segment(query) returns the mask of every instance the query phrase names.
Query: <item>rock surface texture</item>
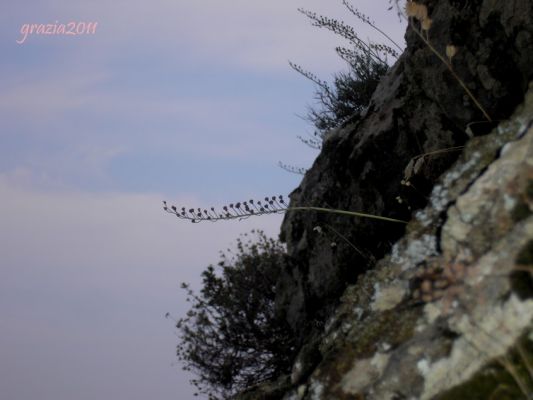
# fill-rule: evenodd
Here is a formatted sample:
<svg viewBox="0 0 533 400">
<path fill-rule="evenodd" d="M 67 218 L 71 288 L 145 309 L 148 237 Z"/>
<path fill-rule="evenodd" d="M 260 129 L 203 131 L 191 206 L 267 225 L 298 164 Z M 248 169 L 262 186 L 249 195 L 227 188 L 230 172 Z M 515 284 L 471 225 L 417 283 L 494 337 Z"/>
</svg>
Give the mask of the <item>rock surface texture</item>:
<svg viewBox="0 0 533 400">
<path fill-rule="evenodd" d="M 288 212 L 281 230 L 293 263 L 278 280 L 277 309 L 299 336 L 301 348 L 291 375 L 246 391 L 238 399 L 526 399 L 533 390 L 533 271 L 533 88 L 527 89 L 533 77 L 533 0 L 484 0 L 472 1 L 438 0 L 423 1 L 433 22 L 429 33 L 430 43 L 444 55 L 447 44 L 458 47 L 452 66 L 494 120 L 487 122 L 446 67 L 410 27 L 406 33 L 407 49 L 378 87 L 364 116 L 357 122 L 330 133 L 317 160 L 291 196 L 291 206 L 314 206 L 358 211 L 410 221 L 407 225 L 319 213 Z"/>
<path fill-rule="evenodd" d="M 417 212 L 408 226 L 406 235 L 394 245 L 390 254 L 378 262 L 374 269 L 360 276 L 357 283 L 346 290 L 334 316 L 327 323 L 324 336 L 319 346 L 322 359 L 307 379 L 284 399 L 460 399 L 517 398 L 527 398 L 521 390 L 533 393 L 533 376 L 528 376 L 527 363 L 532 361 L 533 279 L 533 87 L 524 105 L 508 122 L 501 124 L 492 134 L 470 141 L 456 164 L 440 178 L 431 195 L 428 207 Z M 505 377 L 506 390 L 498 387 L 497 375 L 512 375 L 511 368 L 520 370 L 518 381 Z M 293 384 L 298 382 L 298 365 L 294 365 Z M 511 355 L 515 346 L 524 353 L 516 357 Z"/>
<path fill-rule="evenodd" d="M 488 133 L 494 125 L 486 121 L 447 68 L 412 30 L 408 29 L 406 35 L 407 49 L 378 87 L 364 117 L 358 122 L 331 133 L 325 142 L 321 153 L 299 187 L 291 194 L 291 205 L 326 207 L 357 211 L 409 220 L 413 210 L 424 206 L 435 181 L 457 157 L 458 151 L 442 152 L 426 157 L 411 177 L 412 187 L 401 186 L 405 170 L 411 159 L 419 155 L 463 145 L 468 139 L 467 126 L 481 133 Z M 428 12 L 433 21 L 429 34 L 431 44 L 443 54 L 450 43 L 459 49 L 453 60 L 454 69 L 494 120 L 505 120 L 522 101 L 529 82 L 533 77 L 533 2 L 529 0 L 493 1 L 464 1 L 442 0 L 427 2 Z M 314 321 L 311 325 L 322 324 L 347 285 L 355 282 L 358 274 L 373 267 L 374 261 L 389 252 L 392 244 L 404 233 L 404 226 L 364 219 L 356 220 L 329 214 L 293 212 L 287 214 L 282 227 L 282 235 L 297 266 L 288 270 L 280 280 L 278 304 L 290 324 L 304 335 L 301 327 Z M 327 227 L 333 228 L 357 247 L 359 252 Z M 315 228 L 321 226 L 328 235 L 318 235 Z M 330 244 L 334 241 L 337 245 L 333 249 Z"/>
</svg>

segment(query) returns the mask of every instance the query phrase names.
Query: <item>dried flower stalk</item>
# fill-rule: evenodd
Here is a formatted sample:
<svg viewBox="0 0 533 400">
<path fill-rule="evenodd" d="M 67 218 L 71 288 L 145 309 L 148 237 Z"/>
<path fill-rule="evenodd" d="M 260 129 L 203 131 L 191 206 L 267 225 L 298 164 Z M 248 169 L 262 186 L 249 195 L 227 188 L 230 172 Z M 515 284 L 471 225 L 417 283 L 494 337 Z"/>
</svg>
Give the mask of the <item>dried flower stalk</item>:
<svg viewBox="0 0 533 400">
<path fill-rule="evenodd" d="M 365 213 L 327 208 L 319 207 L 289 207 L 282 195 L 278 196 L 266 197 L 262 200 L 256 201 L 252 200 L 241 202 L 233 203 L 223 206 L 221 211 L 212 206 L 210 209 L 194 208 L 189 208 L 183 207 L 180 209 L 173 205 L 168 207 L 167 201 L 163 201 L 163 209 L 167 212 L 176 215 L 178 218 L 188 220 L 193 223 L 197 223 L 203 221 L 209 221 L 213 222 L 221 220 L 230 220 L 235 219 L 242 220 L 254 216 L 283 213 L 290 211 L 314 211 L 366 218 L 375 219 L 389 222 L 402 223 L 406 224 L 407 221 Z"/>
<path fill-rule="evenodd" d="M 437 57 L 441 60 L 477 107 L 483 114 L 488 121 L 492 121 L 491 117 L 468 88 L 461 78 L 457 75 L 452 66 L 451 62 L 451 58 L 456 54 L 457 50 L 454 45 L 448 45 L 447 50 L 447 54 L 449 58 L 449 61 L 441 54 L 434 47 L 429 40 L 428 33 L 431 26 L 431 20 L 428 16 L 426 6 L 409 0 L 406 4 L 406 13 L 409 23 L 414 31 Z M 413 18 L 421 22 L 421 31 L 414 27 L 411 22 Z M 421 33 L 426 32 L 426 37 Z"/>
</svg>

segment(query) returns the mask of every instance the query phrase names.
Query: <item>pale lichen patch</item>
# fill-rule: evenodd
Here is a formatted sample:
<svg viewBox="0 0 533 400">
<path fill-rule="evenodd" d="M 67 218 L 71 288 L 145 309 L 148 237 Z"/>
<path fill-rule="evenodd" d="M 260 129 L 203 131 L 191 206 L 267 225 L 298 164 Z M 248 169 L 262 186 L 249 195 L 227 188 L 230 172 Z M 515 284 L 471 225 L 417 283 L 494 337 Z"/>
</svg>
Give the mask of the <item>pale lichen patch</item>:
<svg viewBox="0 0 533 400">
<path fill-rule="evenodd" d="M 365 388 L 371 384 L 380 377 L 388 362 L 390 357 L 390 355 L 377 352 L 372 358 L 356 360 L 352 368 L 345 374 L 340 384 L 344 393 L 357 394 L 365 390 Z"/>
<path fill-rule="evenodd" d="M 312 400 L 322 400 L 323 398 L 324 386 L 321 382 L 317 380 L 313 380 L 309 386 L 308 390 L 309 398 Z"/>
<path fill-rule="evenodd" d="M 412 241 L 408 246 L 404 254 L 407 260 L 403 263 L 402 270 L 404 271 L 433 256 L 437 253 L 436 247 L 437 243 L 436 237 L 434 235 L 424 234 L 420 239 Z"/>
<path fill-rule="evenodd" d="M 417 368 L 421 375 L 425 376 L 429 373 L 430 369 L 430 364 L 428 360 L 424 358 L 417 362 Z"/>
<path fill-rule="evenodd" d="M 297 393 L 298 399 L 303 399 L 306 393 L 307 389 L 308 388 L 304 385 L 300 385 L 297 390 Z"/>
<path fill-rule="evenodd" d="M 431 365 L 425 376 L 424 390 L 421 399 L 429 399 L 448 388 L 452 387 L 467 380 L 486 363 L 490 360 L 505 353 L 517 340 L 525 328 L 530 325 L 533 318 L 533 300 L 522 302 L 512 294 L 508 301 L 499 307 L 491 307 L 490 312 L 479 312 L 478 318 L 473 319 L 468 315 L 462 315 L 456 323 L 452 325 L 454 331 L 461 335 L 454 343 L 449 357 L 439 360 Z"/>
<path fill-rule="evenodd" d="M 383 311 L 388 310 L 393 308 L 401 302 L 405 295 L 407 291 L 407 287 L 406 282 L 396 282 L 391 285 L 383 288 L 379 291 L 376 291 L 371 307 L 373 311 Z"/>
<path fill-rule="evenodd" d="M 425 323 L 428 325 L 434 323 L 439 316 L 442 315 L 442 307 L 439 307 L 439 305 L 435 303 L 427 303 L 424 309 Z"/>
</svg>

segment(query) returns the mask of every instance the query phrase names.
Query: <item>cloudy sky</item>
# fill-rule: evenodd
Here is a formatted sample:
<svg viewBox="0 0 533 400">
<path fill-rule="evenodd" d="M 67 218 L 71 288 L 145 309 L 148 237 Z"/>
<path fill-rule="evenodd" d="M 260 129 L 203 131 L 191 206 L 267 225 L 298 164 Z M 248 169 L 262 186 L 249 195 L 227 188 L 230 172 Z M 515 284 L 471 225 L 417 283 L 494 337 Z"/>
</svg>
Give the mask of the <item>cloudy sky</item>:
<svg viewBox="0 0 533 400">
<path fill-rule="evenodd" d="M 3 398 L 12 400 L 191 399 L 193 391 L 175 359 L 176 333 L 172 321 L 163 317 L 167 311 L 177 318 L 188 309 L 179 286 L 183 280 L 197 286 L 202 269 L 218 260 L 218 251 L 227 248 L 239 234 L 256 227 L 277 236 L 282 216 L 265 217 L 253 220 L 192 225 L 162 213 L 162 199 L 180 205 L 201 207 L 291 192 L 301 178 L 277 167 L 278 160 L 300 167 L 309 167 L 317 153 L 296 139 L 313 131 L 300 117 L 312 101 L 313 85 L 289 68 L 288 59 L 326 78 L 344 67 L 332 49 L 342 41 L 330 33 L 313 28 L 297 8 L 302 7 L 352 23 L 363 38 L 376 36 L 345 11 L 341 0 L 272 0 L 268 2 L 200 0 L 109 1 L 31 0 L 3 4 L 0 21 L 0 227 L 0 384 Z M 23 24 L 57 23 L 98 22 L 95 34 L 74 36 L 32 34 L 21 44 Z M 387 12 L 388 0 L 360 0 L 355 4 L 402 44 L 403 27 L 393 12 Z"/>
</svg>

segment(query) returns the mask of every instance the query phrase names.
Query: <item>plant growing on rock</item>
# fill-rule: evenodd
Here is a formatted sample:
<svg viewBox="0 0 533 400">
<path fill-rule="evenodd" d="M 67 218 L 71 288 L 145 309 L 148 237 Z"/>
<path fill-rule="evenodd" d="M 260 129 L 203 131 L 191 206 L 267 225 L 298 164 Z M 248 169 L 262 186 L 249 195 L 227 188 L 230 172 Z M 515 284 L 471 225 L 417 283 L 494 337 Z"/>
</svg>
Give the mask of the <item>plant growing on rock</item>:
<svg viewBox="0 0 533 400">
<path fill-rule="evenodd" d="M 439 59 L 448 69 L 454 78 L 459 84 L 468 96 L 482 113 L 488 122 L 492 121 L 492 119 L 488 113 L 470 90 L 462 79 L 458 76 L 453 67 L 452 62 L 453 57 L 457 54 L 458 48 L 452 44 L 447 45 L 445 50 L 446 56 L 445 56 L 438 51 L 430 41 L 429 36 L 429 31 L 432 25 L 432 21 L 428 14 L 427 7 L 424 5 L 411 0 L 407 0 L 405 8 L 406 16 L 412 29 L 420 38 L 425 44 Z M 414 21 L 418 21 L 419 25 L 419 29 L 414 25 Z"/>
<path fill-rule="evenodd" d="M 218 268 L 210 265 L 203 273 L 203 288 L 199 294 L 195 294 L 185 283 L 181 286 L 187 291 L 188 300 L 193 304 L 186 317 L 177 321 L 177 327 L 181 335 L 181 341 L 176 353 L 186 369 L 198 375 L 192 383 L 211 399 L 227 398 L 245 388 L 289 371 L 296 351 L 293 336 L 286 322 L 276 315 L 275 310 L 276 280 L 287 262 L 283 246 L 278 241 L 268 238 L 262 231 L 256 231 L 256 241 L 237 239 L 237 252 L 230 256 L 222 253 Z"/>
<path fill-rule="evenodd" d="M 299 8 L 300 12 L 309 18 L 314 26 L 327 29 L 349 42 L 349 47 L 339 46 L 335 49 L 337 53 L 348 65 L 348 72 L 342 72 L 334 75 L 333 86 L 324 81 L 295 63 L 290 62 L 291 67 L 316 85 L 315 99 L 318 103 L 319 108 L 310 107 L 306 118 L 316 127 L 315 138 L 311 140 L 301 139 L 312 147 L 318 147 L 328 131 L 357 116 L 367 106 L 374 91 L 380 79 L 388 70 L 388 57 L 396 59 L 402 48 L 380 29 L 376 25 L 371 19 L 345 0 L 343 0 L 343 4 L 351 14 L 383 35 L 392 43 L 392 47 L 382 43 L 376 43 L 361 39 L 354 28 L 342 21 L 332 18 L 321 16 L 313 12 Z"/>
<path fill-rule="evenodd" d="M 336 52 L 348 65 L 347 71 L 336 73 L 331 84 L 295 63 L 289 62 L 291 68 L 315 84 L 316 90 L 313 98 L 317 103 L 316 107 L 309 106 L 305 118 L 314 126 L 315 130 L 311 136 L 306 138 L 298 136 L 301 141 L 312 148 L 320 149 L 323 141 L 329 131 L 349 121 L 357 120 L 368 104 L 381 78 L 388 70 L 388 58 L 396 59 L 402 48 L 375 24 L 371 19 L 345 0 L 343 0 L 344 7 L 360 21 L 370 26 L 384 36 L 393 46 L 367 41 L 360 38 L 355 29 L 344 22 L 333 18 L 329 18 L 304 9 L 298 9 L 301 13 L 308 17 L 316 27 L 327 29 L 349 42 L 349 47 L 337 46 Z M 280 163 L 280 167 L 292 173 L 304 174 L 305 170 Z"/>
<path fill-rule="evenodd" d="M 290 211 L 313 211 L 317 212 L 338 214 L 347 216 L 367 218 L 380 220 L 397 223 L 407 223 L 407 221 L 381 216 L 359 212 L 328 208 L 311 206 L 307 206 L 289 207 L 283 196 L 279 196 L 265 197 L 264 200 L 251 200 L 229 204 L 222 207 L 222 211 L 218 210 L 213 206 L 209 209 L 180 207 L 180 209 L 174 205 L 168 206 L 167 202 L 163 200 L 163 209 L 167 212 L 181 219 L 188 220 L 194 223 L 205 221 L 215 222 L 220 220 L 245 219 L 254 216 L 283 213 Z"/>
</svg>

